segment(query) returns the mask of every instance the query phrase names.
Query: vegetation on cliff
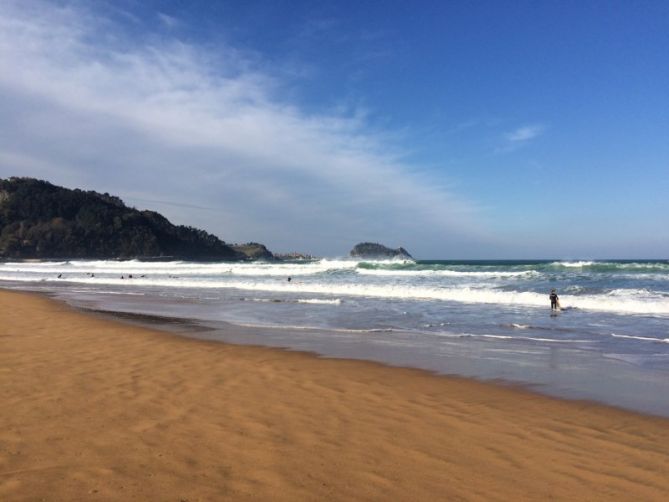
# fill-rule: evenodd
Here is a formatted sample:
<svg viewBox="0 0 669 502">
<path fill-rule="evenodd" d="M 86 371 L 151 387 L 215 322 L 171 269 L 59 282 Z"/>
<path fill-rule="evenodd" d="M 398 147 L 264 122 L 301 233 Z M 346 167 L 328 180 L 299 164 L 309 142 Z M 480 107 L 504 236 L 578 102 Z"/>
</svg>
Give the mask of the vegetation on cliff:
<svg viewBox="0 0 669 502">
<path fill-rule="evenodd" d="M 147 210 L 143 211 L 128 207 L 117 197 L 92 191 L 74 190 L 56 186 L 41 180 L 14 177 L 0 180 L 0 257 L 9 258 L 169 258 L 203 260 L 235 260 L 250 259 L 243 249 L 235 250 L 217 237 L 202 230 L 187 226 L 175 226 L 159 213 Z"/>
<path fill-rule="evenodd" d="M 236 244 L 230 245 L 235 251 L 244 255 L 249 259 L 256 260 L 274 260 L 275 256 L 262 244 L 253 242 L 251 242 L 244 244 Z"/>
</svg>

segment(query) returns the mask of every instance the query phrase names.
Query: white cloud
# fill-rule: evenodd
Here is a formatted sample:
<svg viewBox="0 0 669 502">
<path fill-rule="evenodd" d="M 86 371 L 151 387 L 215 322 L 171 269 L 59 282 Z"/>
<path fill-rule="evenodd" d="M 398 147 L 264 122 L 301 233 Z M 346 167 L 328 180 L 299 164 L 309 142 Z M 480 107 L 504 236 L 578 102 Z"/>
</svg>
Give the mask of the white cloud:
<svg viewBox="0 0 669 502">
<path fill-rule="evenodd" d="M 106 191 L 144 200 L 171 201 L 178 205 L 154 206 L 176 222 L 202 226 L 230 241 L 259 240 L 278 250 L 297 248 L 320 253 L 342 252 L 359 239 L 373 239 L 434 253 L 454 238 L 476 239 L 476 207 L 442 186 L 444 180 L 419 178 L 383 133 L 371 131 L 362 114 L 307 114 L 296 104 L 280 99 L 282 81 L 261 71 L 236 48 L 218 46 L 215 52 L 174 39 L 132 39 L 105 17 L 77 6 L 60 7 L 39 2 L 3 2 L 0 6 L 0 134 L 3 139 L 0 175 L 45 176 L 54 182 Z M 218 212 L 202 211 L 187 206 L 217 207 Z"/>
<path fill-rule="evenodd" d="M 179 26 L 180 22 L 177 18 L 161 12 L 157 13 L 158 18 L 164 26 L 170 29 L 175 28 Z"/>
<path fill-rule="evenodd" d="M 511 132 L 506 134 L 506 138 L 508 142 L 515 143 L 520 143 L 527 142 L 541 135 L 544 131 L 544 127 L 540 125 L 531 125 L 527 126 L 520 127 L 515 130 Z"/>
<path fill-rule="evenodd" d="M 495 148 L 494 152 L 496 153 L 503 154 L 513 152 L 529 144 L 533 140 L 543 134 L 545 130 L 545 125 L 527 125 L 519 127 L 514 130 L 504 134 L 502 143 Z"/>
</svg>

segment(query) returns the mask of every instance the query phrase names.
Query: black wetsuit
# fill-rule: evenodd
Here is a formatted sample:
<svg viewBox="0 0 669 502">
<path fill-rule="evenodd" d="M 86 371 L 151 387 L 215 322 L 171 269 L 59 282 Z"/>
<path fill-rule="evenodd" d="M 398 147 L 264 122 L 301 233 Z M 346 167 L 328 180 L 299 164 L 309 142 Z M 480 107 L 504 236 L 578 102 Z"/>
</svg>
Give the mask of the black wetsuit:
<svg viewBox="0 0 669 502">
<path fill-rule="evenodd" d="M 557 309 L 558 307 L 558 295 L 554 292 L 552 292 L 549 296 L 551 303 L 551 309 Z"/>
</svg>

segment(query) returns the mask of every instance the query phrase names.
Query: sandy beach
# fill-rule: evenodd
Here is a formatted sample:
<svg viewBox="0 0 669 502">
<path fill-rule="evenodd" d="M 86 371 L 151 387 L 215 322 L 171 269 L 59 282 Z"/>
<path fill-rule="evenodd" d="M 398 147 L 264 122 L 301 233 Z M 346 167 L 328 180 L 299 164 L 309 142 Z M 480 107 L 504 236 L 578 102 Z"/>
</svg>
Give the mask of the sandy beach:
<svg viewBox="0 0 669 502">
<path fill-rule="evenodd" d="M 5 500 L 437 500 L 598 499 L 669 500 L 669 420 L 590 403 L 554 399 L 518 389 L 358 361 L 330 360 L 303 353 L 194 340 L 82 314 L 61 303 L 33 295 L 0 291 L 0 499 Z"/>
</svg>

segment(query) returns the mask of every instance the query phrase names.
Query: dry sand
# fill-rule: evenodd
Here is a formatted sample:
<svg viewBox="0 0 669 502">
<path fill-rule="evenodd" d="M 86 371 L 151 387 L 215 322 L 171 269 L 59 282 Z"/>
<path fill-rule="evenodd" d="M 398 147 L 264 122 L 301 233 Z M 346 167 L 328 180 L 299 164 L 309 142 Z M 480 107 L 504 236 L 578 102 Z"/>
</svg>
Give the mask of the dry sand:
<svg viewBox="0 0 669 502">
<path fill-rule="evenodd" d="M 331 500 L 446 500 L 586 499 L 669 500 L 669 421 L 589 403 L 558 400 L 515 389 L 358 361 L 328 360 L 306 354 L 193 340 L 93 317 L 41 297 L 0 291 L 0 500 Z"/>
</svg>

